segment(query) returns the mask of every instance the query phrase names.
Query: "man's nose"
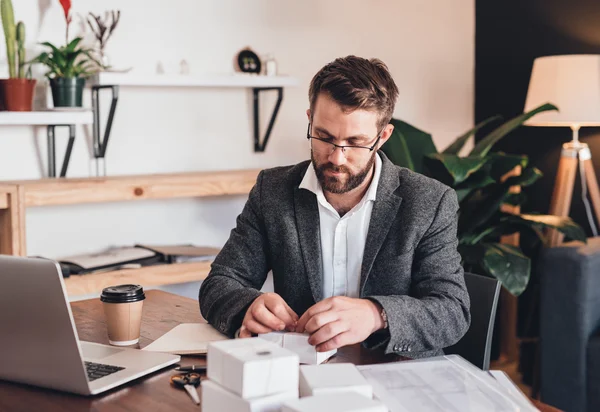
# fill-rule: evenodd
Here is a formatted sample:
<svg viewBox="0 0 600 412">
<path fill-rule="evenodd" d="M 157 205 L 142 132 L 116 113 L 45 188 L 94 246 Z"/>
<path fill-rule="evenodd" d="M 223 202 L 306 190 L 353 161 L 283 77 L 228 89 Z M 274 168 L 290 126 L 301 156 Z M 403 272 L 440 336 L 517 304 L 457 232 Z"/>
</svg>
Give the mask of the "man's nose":
<svg viewBox="0 0 600 412">
<path fill-rule="evenodd" d="M 337 165 L 341 165 L 345 164 L 347 160 L 343 151 L 341 147 L 335 147 L 333 151 L 330 155 L 328 159 L 332 164 Z"/>
</svg>

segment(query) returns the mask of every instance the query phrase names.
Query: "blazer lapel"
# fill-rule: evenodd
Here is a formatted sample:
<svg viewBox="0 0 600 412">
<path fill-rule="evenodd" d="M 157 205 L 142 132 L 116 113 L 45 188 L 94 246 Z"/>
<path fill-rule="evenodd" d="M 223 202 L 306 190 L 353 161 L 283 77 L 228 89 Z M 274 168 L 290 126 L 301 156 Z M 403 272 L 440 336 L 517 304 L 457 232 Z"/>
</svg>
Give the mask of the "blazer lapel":
<svg viewBox="0 0 600 412">
<path fill-rule="evenodd" d="M 382 169 L 375 202 L 374 202 L 365 246 L 361 268 L 360 291 L 361 297 L 369 274 L 375 259 L 388 233 L 402 200 L 395 192 L 399 185 L 400 178 L 398 169 L 380 152 L 382 159 Z"/>
<path fill-rule="evenodd" d="M 295 213 L 301 251 L 303 258 L 306 272 L 314 300 L 317 302 L 322 299 L 322 264 L 320 238 L 319 214 L 317 202 L 314 194 L 308 190 L 296 188 L 294 194 Z"/>
</svg>

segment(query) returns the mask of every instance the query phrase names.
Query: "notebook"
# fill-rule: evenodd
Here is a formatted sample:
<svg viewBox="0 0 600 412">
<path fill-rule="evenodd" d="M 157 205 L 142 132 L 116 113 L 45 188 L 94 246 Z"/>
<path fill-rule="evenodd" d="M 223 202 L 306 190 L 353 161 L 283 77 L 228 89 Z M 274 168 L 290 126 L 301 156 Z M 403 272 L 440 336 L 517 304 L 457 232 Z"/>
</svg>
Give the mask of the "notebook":
<svg viewBox="0 0 600 412">
<path fill-rule="evenodd" d="M 206 354 L 208 343 L 215 341 L 229 339 L 207 323 L 185 323 L 177 326 L 147 346 L 142 349 L 143 350 L 158 352 L 164 352 L 181 355 Z"/>
</svg>

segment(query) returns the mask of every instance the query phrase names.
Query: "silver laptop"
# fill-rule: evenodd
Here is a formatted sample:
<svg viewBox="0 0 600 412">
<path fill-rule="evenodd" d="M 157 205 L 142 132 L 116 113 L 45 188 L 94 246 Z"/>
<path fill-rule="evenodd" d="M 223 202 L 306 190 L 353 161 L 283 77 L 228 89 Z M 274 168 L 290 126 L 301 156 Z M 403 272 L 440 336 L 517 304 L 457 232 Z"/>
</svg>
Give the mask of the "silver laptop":
<svg viewBox="0 0 600 412">
<path fill-rule="evenodd" d="M 50 260 L 0 255 L 0 379 L 86 395 L 97 394 L 180 361 L 180 356 L 127 348 L 120 348 L 88 342 L 79 341 L 65 287 L 58 264 Z"/>
</svg>

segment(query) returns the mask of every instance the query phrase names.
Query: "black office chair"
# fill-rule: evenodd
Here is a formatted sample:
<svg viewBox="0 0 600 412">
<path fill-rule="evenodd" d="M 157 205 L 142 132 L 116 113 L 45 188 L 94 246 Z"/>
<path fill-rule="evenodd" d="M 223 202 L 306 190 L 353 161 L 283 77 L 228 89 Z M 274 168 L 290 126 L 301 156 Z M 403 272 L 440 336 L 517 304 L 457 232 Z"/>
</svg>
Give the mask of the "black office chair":
<svg viewBox="0 0 600 412">
<path fill-rule="evenodd" d="M 465 273 L 465 280 L 470 299 L 471 324 L 468 330 L 461 340 L 454 345 L 444 349 L 444 354 L 456 354 L 461 356 L 476 366 L 484 370 L 489 370 L 492 339 L 497 307 L 501 285 L 499 281 L 495 279 L 470 273 Z"/>
</svg>

